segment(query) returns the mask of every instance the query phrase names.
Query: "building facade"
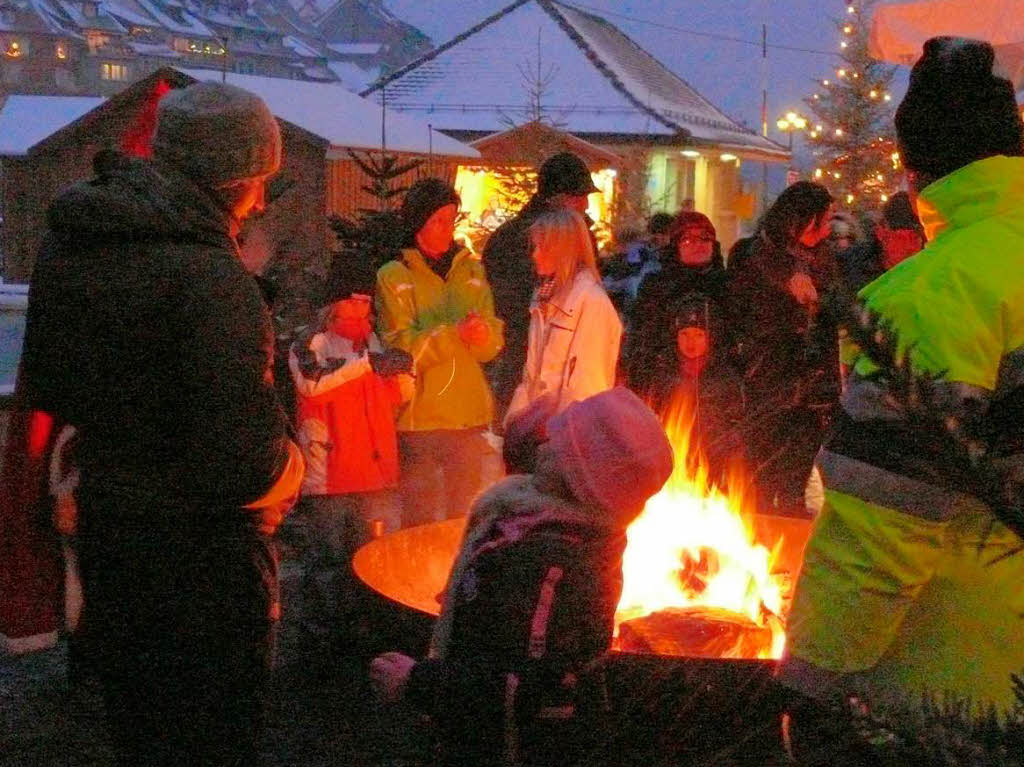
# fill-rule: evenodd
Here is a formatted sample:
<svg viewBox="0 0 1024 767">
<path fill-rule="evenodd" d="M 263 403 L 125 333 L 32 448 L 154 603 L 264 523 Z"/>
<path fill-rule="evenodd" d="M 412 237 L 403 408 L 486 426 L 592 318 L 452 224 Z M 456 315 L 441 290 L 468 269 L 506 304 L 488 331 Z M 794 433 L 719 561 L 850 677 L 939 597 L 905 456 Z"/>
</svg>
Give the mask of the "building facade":
<svg viewBox="0 0 1024 767">
<path fill-rule="evenodd" d="M 737 123 L 605 18 L 556 0 L 514 0 L 507 7 L 378 82 L 362 94 L 387 102 L 388 106 L 417 117 L 453 137 L 479 145 L 481 139 L 502 134 L 526 136 L 524 126 L 543 124 L 617 156 L 617 162 L 603 169 L 613 185 L 607 223 L 611 230 L 636 227 L 653 212 L 694 208 L 709 215 L 725 248 L 733 243 L 754 215 L 754 195 L 744 186 L 739 168 L 744 161 L 783 163 L 789 160 L 788 150 Z"/>
<path fill-rule="evenodd" d="M 429 38 L 390 14 L 380 2 L 341 0 L 323 11 L 302 0 L 69 0 L 0 0 L 0 98 L 8 94 L 111 95 L 164 66 L 199 68 L 307 81 L 338 82 L 355 91 L 431 49 Z"/>
</svg>

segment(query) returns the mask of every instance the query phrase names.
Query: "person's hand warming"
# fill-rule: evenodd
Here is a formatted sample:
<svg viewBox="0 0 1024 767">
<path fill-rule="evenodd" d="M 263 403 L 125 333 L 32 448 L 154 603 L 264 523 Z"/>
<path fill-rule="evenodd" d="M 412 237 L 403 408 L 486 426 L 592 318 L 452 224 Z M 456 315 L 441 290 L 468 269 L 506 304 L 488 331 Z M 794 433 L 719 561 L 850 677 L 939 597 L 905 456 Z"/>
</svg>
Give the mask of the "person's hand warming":
<svg viewBox="0 0 1024 767">
<path fill-rule="evenodd" d="M 374 691 L 381 700 L 388 703 L 393 703 L 402 699 L 412 669 L 416 662 L 413 658 L 398 652 L 388 652 L 377 657 L 370 663 L 370 678 Z"/>
<path fill-rule="evenodd" d="M 787 283 L 787 289 L 799 304 L 803 305 L 818 304 L 818 294 L 816 289 L 812 280 L 808 275 L 801 272 L 797 272 L 791 277 Z"/>
<path fill-rule="evenodd" d="M 457 329 L 460 339 L 466 346 L 483 346 L 488 342 L 490 335 L 490 330 L 486 322 L 476 312 L 470 312 L 463 320 L 459 322 Z"/>
</svg>

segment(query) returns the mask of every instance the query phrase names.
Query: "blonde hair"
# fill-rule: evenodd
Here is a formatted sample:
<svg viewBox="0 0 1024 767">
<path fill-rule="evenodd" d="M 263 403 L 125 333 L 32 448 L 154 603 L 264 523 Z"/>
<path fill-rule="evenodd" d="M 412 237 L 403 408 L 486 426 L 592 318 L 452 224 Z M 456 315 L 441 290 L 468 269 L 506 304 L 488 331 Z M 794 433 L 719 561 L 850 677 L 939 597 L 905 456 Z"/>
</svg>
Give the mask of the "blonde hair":
<svg viewBox="0 0 1024 767">
<path fill-rule="evenodd" d="M 541 214 L 530 227 L 530 237 L 531 245 L 545 251 L 557 254 L 557 263 L 555 275 L 556 290 L 571 281 L 580 270 L 586 269 L 599 279 L 594 248 L 589 229 L 582 215 L 570 209 L 561 208 Z"/>
</svg>

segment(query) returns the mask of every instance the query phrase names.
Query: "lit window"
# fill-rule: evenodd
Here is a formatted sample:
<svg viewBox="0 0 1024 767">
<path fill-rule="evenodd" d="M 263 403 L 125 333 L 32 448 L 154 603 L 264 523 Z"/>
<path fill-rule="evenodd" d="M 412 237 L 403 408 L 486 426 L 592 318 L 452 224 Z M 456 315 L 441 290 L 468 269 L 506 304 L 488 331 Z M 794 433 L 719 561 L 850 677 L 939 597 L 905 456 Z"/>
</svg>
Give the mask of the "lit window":
<svg viewBox="0 0 1024 767">
<path fill-rule="evenodd" d="M 63 43 L 57 43 L 55 53 L 57 59 L 63 60 L 67 58 L 67 49 Z"/>
<path fill-rule="evenodd" d="M 26 49 L 19 41 L 13 40 L 7 44 L 5 51 L 6 58 L 17 58 L 22 56 L 26 53 Z"/>
<path fill-rule="evenodd" d="M 107 63 L 105 62 L 101 64 L 101 79 L 111 81 L 126 81 L 128 78 L 128 67 L 124 64 Z"/>
</svg>

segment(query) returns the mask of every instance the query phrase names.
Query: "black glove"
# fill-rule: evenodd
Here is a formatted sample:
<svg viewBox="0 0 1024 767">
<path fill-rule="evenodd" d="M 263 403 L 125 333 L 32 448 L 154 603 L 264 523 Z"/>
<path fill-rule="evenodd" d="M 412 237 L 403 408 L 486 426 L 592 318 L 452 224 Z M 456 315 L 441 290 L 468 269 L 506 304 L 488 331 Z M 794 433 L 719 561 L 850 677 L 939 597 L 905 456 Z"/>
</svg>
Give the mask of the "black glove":
<svg viewBox="0 0 1024 767">
<path fill-rule="evenodd" d="M 388 377 L 404 373 L 411 373 L 413 365 L 413 359 L 410 354 L 400 349 L 391 348 L 379 353 L 373 352 L 369 353 L 369 360 L 373 372 L 383 377 Z"/>
</svg>

